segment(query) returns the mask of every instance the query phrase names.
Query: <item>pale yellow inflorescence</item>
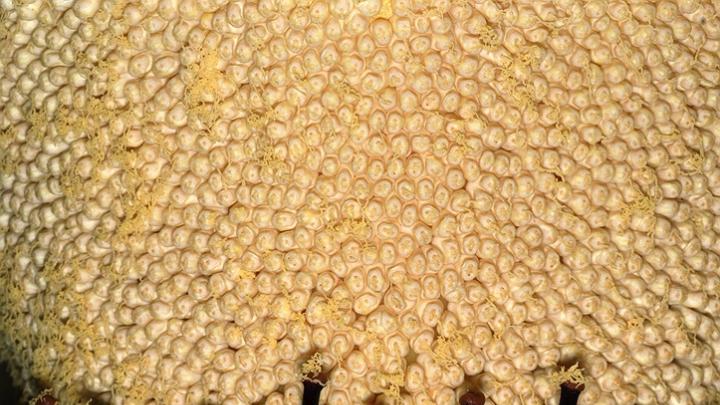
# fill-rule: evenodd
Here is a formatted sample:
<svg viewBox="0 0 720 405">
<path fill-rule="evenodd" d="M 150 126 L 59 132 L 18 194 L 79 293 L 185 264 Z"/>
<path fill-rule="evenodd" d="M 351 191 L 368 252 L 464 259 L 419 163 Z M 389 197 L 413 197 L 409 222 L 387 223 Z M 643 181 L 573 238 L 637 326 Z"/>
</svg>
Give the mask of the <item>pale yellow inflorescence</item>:
<svg viewBox="0 0 720 405">
<path fill-rule="evenodd" d="M 63 403 L 84 403 L 92 397 L 113 404 L 301 404 L 304 381 L 323 378 L 322 403 L 454 404 L 467 389 L 481 390 L 494 404 L 557 404 L 563 381 L 585 384 L 579 404 L 708 404 L 720 401 L 720 169 L 718 163 L 720 128 L 720 2 L 693 0 L 248 0 L 5 0 L 0 3 L 0 321 L 3 353 L 28 396 L 47 388 Z"/>
</svg>

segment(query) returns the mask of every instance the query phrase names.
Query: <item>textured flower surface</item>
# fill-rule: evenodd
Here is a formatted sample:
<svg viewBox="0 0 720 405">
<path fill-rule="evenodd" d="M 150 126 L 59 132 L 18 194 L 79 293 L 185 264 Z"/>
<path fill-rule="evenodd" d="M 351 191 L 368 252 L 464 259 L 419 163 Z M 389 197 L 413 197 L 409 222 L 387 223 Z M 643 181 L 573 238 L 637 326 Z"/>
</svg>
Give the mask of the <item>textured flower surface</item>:
<svg viewBox="0 0 720 405">
<path fill-rule="evenodd" d="M 664 0 L 0 0 L 0 349 L 27 397 L 56 398 L 62 404 L 301 404 L 304 382 L 323 383 L 321 403 L 454 404 L 461 400 L 492 404 L 557 404 L 562 386 L 581 387 L 580 404 L 708 404 L 720 401 L 720 167 L 720 26 L 718 1 Z"/>
</svg>

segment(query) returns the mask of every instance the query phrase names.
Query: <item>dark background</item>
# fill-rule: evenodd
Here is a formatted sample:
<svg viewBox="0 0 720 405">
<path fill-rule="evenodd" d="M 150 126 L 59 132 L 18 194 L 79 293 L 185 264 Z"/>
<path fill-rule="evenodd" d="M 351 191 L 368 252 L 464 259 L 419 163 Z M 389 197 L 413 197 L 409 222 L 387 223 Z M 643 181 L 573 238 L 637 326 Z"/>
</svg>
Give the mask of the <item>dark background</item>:
<svg viewBox="0 0 720 405">
<path fill-rule="evenodd" d="M 20 391 L 14 387 L 6 363 L 0 363 L 0 403 L 4 405 L 11 405 L 20 404 Z"/>
</svg>

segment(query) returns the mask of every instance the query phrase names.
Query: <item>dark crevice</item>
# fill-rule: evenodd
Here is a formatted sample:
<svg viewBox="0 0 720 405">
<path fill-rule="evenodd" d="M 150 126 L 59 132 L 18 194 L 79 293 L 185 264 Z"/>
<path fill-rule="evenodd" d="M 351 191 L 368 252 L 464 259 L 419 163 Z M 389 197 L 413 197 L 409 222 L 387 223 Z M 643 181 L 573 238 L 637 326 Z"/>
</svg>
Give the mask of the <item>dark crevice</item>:
<svg viewBox="0 0 720 405">
<path fill-rule="evenodd" d="M 561 360 L 557 363 L 558 366 L 563 368 L 564 369 L 568 369 L 576 365 L 582 369 L 582 365 L 581 360 L 577 355 L 572 355 L 567 357 L 566 357 Z"/>
<path fill-rule="evenodd" d="M 327 382 L 329 376 L 324 372 L 320 371 L 319 373 L 309 375 L 308 378 L 303 381 L 304 388 L 302 405 L 318 405 L 322 389 Z"/>
<path fill-rule="evenodd" d="M 323 385 L 322 385 L 317 382 L 307 380 L 303 382 L 304 387 L 304 391 L 302 405 L 318 405 L 321 391 L 323 389 Z"/>
<path fill-rule="evenodd" d="M 5 404 L 21 404 L 22 391 L 15 385 L 10 373 L 7 363 L 3 362 L 0 365 L 0 403 Z"/>
<path fill-rule="evenodd" d="M 485 405 L 485 396 L 481 393 L 470 391 L 461 396 L 459 402 L 460 405 Z"/>
<path fill-rule="evenodd" d="M 570 382 L 566 382 L 561 385 L 561 390 L 560 405 L 576 405 L 580 394 L 584 388 L 584 385 L 580 384 L 580 385 Z"/>
</svg>

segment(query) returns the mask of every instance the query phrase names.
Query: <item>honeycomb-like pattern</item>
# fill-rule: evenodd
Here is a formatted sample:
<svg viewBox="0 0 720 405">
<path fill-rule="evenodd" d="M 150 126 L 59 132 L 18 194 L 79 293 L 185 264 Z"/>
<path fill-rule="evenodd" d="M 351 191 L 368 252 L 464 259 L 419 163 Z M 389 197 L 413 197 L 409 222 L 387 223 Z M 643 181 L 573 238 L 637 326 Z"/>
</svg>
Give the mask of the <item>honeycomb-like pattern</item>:
<svg viewBox="0 0 720 405">
<path fill-rule="evenodd" d="M 1 0 L 0 5 L 0 323 L 3 352 L 29 397 L 46 388 L 63 403 L 85 403 L 90 397 L 111 404 L 301 404 L 304 380 L 326 380 L 321 403 L 454 404 L 469 389 L 482 392 L 493 404 L 557 404 L 562 382 L 584 383 L 580 404 L 711 404 L 720 401 L 720 240 L 720 172 L 718 165 L 720 126 L 720 2 L 689 0 L 420 1 L 404 0 L 115 0 Z"/>
</svg>

